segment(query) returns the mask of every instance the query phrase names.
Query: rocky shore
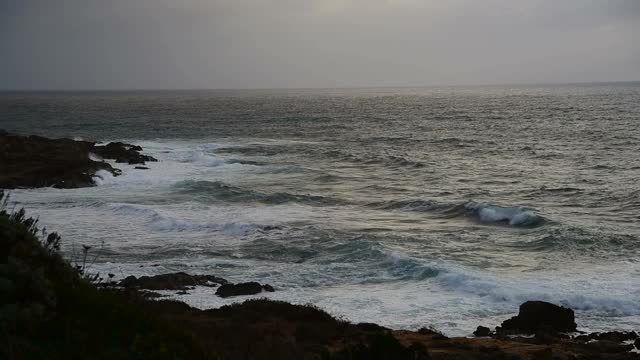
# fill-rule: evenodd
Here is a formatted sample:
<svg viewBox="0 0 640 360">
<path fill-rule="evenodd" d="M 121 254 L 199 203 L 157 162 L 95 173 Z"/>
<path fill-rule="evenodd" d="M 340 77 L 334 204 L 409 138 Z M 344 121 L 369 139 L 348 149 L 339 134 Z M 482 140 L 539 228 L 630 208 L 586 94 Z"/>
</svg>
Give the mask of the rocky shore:
<svg viewBox="0 0 640 360">
<path fill-rule="evenodd" d="M 573 310 L 543 301 L 527 301 L 520 306 L 518 315 L 504 321 L 493 329 L 479 325 L 473 337 L 450 338 L 433 329 L 427 327 L 414 331 L 393 330 L 373 323 L 351 324 L 337 320 L 319 309 L 258 298 L 216 310 L 199 310 L 175 301 L 161 301 L 152 304 L 162 309 L 162 316 L 167 316 L 173 321 L 178 320 L 183 323 L 197 322 L 198 335 L 203 322 L 216 329 L 222 323 L 227 324 L 231 317 L 241 322 L 232 325 L 242 327 L 242 331 L 254 331 L 257 326 L 261 331 L 279 333 L 291 328 L 297 329 L 304 322 L 307 327 L 309 323 L 326 330 L 324 347 L 339 349 L 331 356 L 346 356 L 349 360 L 353 354 L 362 351 L 369 356 L 373 356 L 371 348 L 370 337 L 388 337 L 386 341 L 395 344 L 396 349 L 390 357 L 370 357 L 384 359 L 608 359 L 640 359 L 640 336 L 635 332 L 623 332 L 585 333 L 578 330 Z M 176 294 L 181 295 L 197 286 L 218 287 L 216 294 L 221 297 L 259 294 L 264 291 L 275 291 L 272 287 L 254 282 L 238 284 L 231 284 L 224 279 L 211 275 L 191 275 L 182 272 L 137 278 L 130 276 L 118 282 L 111 282 L 104 286 L 136 291 L 144 297 L 157 299 L 164 296 L 148 290 L 179 290 Z M 290 313 L 296 313 L 303 318 L 290 318 Z M 222 333 L 215 333 L 215 338 L 224 337 Z M 228 287 L 235 290 L 225 294 Z M 248 311 L 252 316 L 246 319 Z M 295 337 L 295 332 L 287 335 Z"/>
<path fill-rule="evenodd" d="M 62 188 L 72 188 L 85 187 L 94 185 L 94 177 L 98 171 L 103 170 L 117 176 L 121 174 L 121 170 L 114 167 L 104 160 L 113 160 L 117 163 L 125 163 L 133 165 L 143 165 L 147 162 L 157 162 L 153 157 L 141 154 L 142 148 L 138 146 L 117 142 L 99 145 L 93 142 L 64 139 L 50 139 L 38 136 L 23 136 L 12 134 L 0 129 L 0 189 L 49 187 Z"/>
<path fill-rule="evenodd" d="M 4 192 L 0 191 L 0 359 L 68 359 L 380 359 L 620 359 L 640 359 L 640 336 L 634 332 L 582 333 L 576 321 L 573 310 L 542 301 L 529 301 L 522 304 L 517 315 L 492 328 L 479 326 L 472 337 L 450 338 L 427 326 L 416 331 L 394 330 L 372 323 L 355 324 L 335 317 L 318 308 L 263 299 L 261 294 L 278 290 L 267 284 L 252 282 L 234 284 L 212 274 L 175 273 L 140 277 L 129 276 L 119 281 L 101 280 L 102 274 L 91 274 L 76 264 L 70 264 L 58 254 L 61 238 L 55 234 L 44 234 L 36 227 L 38 221 L 27 217 L 23 211 L 11 212 L 1 207 Z M 66 139 L 52 140 L 35 136 L 23 137 L 0 131 L 0 189 L 52 186 L 62 188 L 90 186 L 97 171 L 104 170 L 118 176 L 120 171 L 101 159 L 111 159 L 119 163 L 142 165 L 155 159 L 142 154 L 139 146 L 121 143 L 100 144 Z M 213 287 L 219 297 L 253 296 L 252 300 L 211 310 L 199 310 L 178 301 L 165 300 L 157 291 L 168 290 L 184 293 L 197 286 Z"/>
</svg>

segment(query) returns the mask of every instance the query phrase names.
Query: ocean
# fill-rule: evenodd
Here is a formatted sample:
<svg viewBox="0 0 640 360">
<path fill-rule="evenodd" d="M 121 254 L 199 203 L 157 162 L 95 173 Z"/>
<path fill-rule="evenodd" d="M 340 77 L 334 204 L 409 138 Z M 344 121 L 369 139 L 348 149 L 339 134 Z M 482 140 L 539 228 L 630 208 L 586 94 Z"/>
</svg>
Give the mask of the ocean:
<svg viewBox="0 0 640 360">
<path fill-rule="evenodd" d="M 133 165 L 117 164 L 124 175 L 97 174 L 97 187 L 66 190 L 48 188 L 11 191 L 12 203 L 39 217 L 41 225 L 62 235 L 64 256 L 79 261 L 82 245 L 91 245 L 90 270 L 118 278 L 180 271 L 217 275 L 233 281 L 257 281 L 273 285 L 277 291 L 262 296 L 297 303 L 311 303 L 345 319 L 407 329 L 431 326 L 449 335 L 470 335 L 477 325 L 494 326 L 516 313 L 519 304 L 527 300 L 544 300 L 573 308 L 580 330 L 640 329 L 640 83 L 406 88 L 94 92 L 0 92 L 0 127 L 13 132 L 99 141 L 123 141 L 143 146 L 145 153 L 160 159 L 147 170 L 136 170 Z M 210 289 L 194 289 L 187 295 L 165 294 L 201 308 L 216 308 L 248 297 L 221 299 Z"/>
</svg>

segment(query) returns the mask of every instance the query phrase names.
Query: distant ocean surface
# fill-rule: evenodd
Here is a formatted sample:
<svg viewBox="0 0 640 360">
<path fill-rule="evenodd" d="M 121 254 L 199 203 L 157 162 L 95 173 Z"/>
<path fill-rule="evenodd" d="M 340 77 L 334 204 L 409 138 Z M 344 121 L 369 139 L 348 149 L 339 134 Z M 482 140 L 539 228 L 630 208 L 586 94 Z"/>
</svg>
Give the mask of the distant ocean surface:
<svg viewBox="0 0 640 360">
<path fill-rule="evenodd" d="M 495 326 L 517 311 L 518 305 L 527 300 L 544 300 L 575 308 L 580 330 L 640 329 L 640 83 L 581 85 L 297 90 L 0 93 L 0 128 L 19 133 L 102 141 L 124 141 L 141 145 L 145 152 L 161 160 L 143 171 L 118 163 L 124 174 L 115 178 L 102 174 L 98 187 L 72 190 L 43 189 L 11 191 L 12 200 L 38 216 L 47 229 L 60 232 L 70 259 L 85 243 L 100 255 L 91 269 L 120 277 L 181 271 L 212 274 L 234 281 L 257 281 L 271 284 L 278 290 L 265 296 L 297 303 L 313 303 L 349 320 L 375 322 L 398 329 L 432 326 L 452 335 L 468 335 L 479 325 Z M 219 299 L 208 288 L 175 297 L 201 308 L 216 307 L 245 298 Z"/>
</svg>

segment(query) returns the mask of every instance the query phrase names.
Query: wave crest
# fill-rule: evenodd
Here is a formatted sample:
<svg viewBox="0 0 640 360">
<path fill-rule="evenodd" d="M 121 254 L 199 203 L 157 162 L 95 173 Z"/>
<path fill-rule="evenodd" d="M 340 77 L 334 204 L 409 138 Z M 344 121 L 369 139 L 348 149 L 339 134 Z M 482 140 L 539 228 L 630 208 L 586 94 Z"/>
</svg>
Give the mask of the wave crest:
<svg viewBox="0 0 640 360">
<path fill-rule="evenodd" d="M 191 195 L 209 200 L 219 200 L 233 202 L 257 202 L 275 205 L 287 203 L 291 202 L 315 205 L 328 204 L 334 204 L 338 201 L 321 196 L 306 194 L 292 194 L 284 192 L 271 193 L 267 193 L 250 190 L 226 184 L 218 181 L 192 180 L 188 180 L 177 183 L 174 187 L 178 193 Z"/>
<path fill-rule="evenodd" d="M 431 213 L 434 217 L 441 218 L 447 218 L 470 217 L 484 223 L 502 223 L 517 227 L 528 227 L 537 226 L 543 224 L 545 220 L 543 216 L 538 214 L 536 210 L 522 207 L 501 206 L 486 202 L 469 201 L 461 204 L 445 204 L 426 199 L 410 199 L 408 200 L 394 200 L 382 202 L 377 202 L 368 204 L 369 207 L 384 210 L 392 210 L 411 211 Z"/>
</svg>

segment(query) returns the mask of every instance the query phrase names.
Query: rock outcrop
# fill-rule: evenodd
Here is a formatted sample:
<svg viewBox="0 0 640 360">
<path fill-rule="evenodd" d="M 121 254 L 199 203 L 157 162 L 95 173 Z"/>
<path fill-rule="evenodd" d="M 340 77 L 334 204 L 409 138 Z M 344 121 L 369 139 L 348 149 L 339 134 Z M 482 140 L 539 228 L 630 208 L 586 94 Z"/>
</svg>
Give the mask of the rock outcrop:
<svg viewBox="0 0 640 360">
<path fill-rule="evenodd" d="M 493 335 L 493 332 L 491 332 L 490 328 L 482 326 L 478 326 L 476 330 L 473 333 L 474 336 L 479 337 L 488 337 Z"/>
<path fill-rule="evenodd" d="M 49 139 L 37 136 L 30 136 L 26 137 L 13 135 L 0 131 L 0 188 L 6 189 L 19 188 L 51 187 L 62 188 L 73 188 L 90 186 L 94 183 L 92 178 L 97 171 L 106 170 L 116 176 L 121 172 L 105 162 L 96 161 L 89 159 L 89 152 L 94 148 L 94 143 L 83 141 L 76 141 L 68 139 Z"/>
<path fill-rule="evenodd" d="M 518 315 L 503 322 L 500 327 L 496 327 L 496 333 L 500 335 L 521 334 L 554 333 L 576 332 L 577 327 L 573 310 L 546 302 L 540 301 L 527 301 L 520 306 Z"/>
<path fill-rule="evenodd" d="M 182 291 L 194 286 L 205 286 L 212 287 L 227 284 L 227 280 L 211 275 L 192 275 L 182 272 L 151 276 L 144 276 L 137 278 L 134 276 L 129 276 L 118 283 L 118 285 L 127 288 L 133 288 L 151 290 L 180 290 Z"/>
<path fill-rule="evenodd" d="M 90 153 L 96 154 L 104 159 L 112 159 L 122 163 L 137 164 L 143 164 L 147 161 L 158 161 L 151 157 L 140 153 L 142 147 L 121 143 L 110 143 L 104 146 L 97 146 L 92 142 L 67 139 L 50 139 L 38 136 L 19 136 L 0 130 L 0 189 L 51 187 L 62 188 L 71 188 L 86 187 L 94 185 L 94 177 L 98 171 L 103 170 L 117 176 L 121 174 L 120 170 L 115 168 L 105 161 L 99 161 L 91 158 Z"/>
<path fill-rule="evenodd" d="M 231 284 L 231 283 L 222 285 L 217 289 L 216 294 L 217 295 L 224 298 L 233 296 L 248 295 L 252 295 L 260 293 L 263 291 L 272 292 L 274 291 L 274 288 L 268 284 L 262 285 L 256 282 L 247 282 L 245 283 Z"/>
<path fill-rule="evenodd" d="M 139 146 L 118 142 L 111 142 L 106 145 L 97 145 L 92 148 L 91 152 L 105 159 L 109 159 L 116 160 L 117 163 L 139 164 L 143 165 L 147 162 L 155 162 L 158 160 L 150 156 L 141 154 L 142 148 Z"/>
</svg>

